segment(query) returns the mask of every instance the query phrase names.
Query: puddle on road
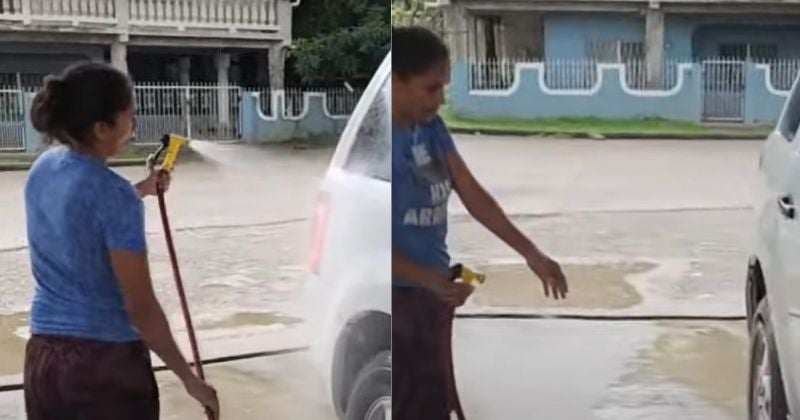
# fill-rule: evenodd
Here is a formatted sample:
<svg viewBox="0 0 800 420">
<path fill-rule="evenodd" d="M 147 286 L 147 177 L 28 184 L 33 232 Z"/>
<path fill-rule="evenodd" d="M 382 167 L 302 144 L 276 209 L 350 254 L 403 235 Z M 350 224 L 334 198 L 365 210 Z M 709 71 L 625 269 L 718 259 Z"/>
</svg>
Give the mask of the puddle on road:
<svg viewBox="0 0 800 420">
<path fill-rule="evenodd" d="M 694 395 L 734 415 L 743 415 L 746 411 L 747 343 L 746 326 L 742 324 L 719 326 L 671 322 L 658 324 L 663 330 L 650 347 L 641 350 L 637 358 L 635 372 L 623 378 L 623 382 L 633 386 L 644 387 L 667 383 L 677 383 L 690 389 Z"/>
<path fill-rule="evenodd" d="M 475 294 L 475 303 L 479 305 L 511 307 L 529 307 L 533 308 L 554 307 L 575 307 L 591 309 L 622 309 L 632 307 L 642 302 L 642 297 L 633 285 L 626 280 L 628 276 L 640 274 L 653 270 L 657 265 L 647 262 L 632 262 L 628 263 L 604 264 L 564 264 L 562 267 L 569 283 L 570 291 L 565 301 L 556 301 L 545 297 L 541 283 L 525 264 L 508 264 L 484 266 L 479 269 L 487 275 L 487 281 Z"/>
<path fill-rule="evenodd" d="M 239 312 L 231 315 L 219 320 L 203 322 L 200 323 L 198 328 L 206 330 L 217 329 L 226 329 L 247 326 L 259 326 L 282 325 L 288 326 L 298 324 L 303 321 L 299 318 L 290 316 L 274 312 L 265 312 L 261 313 L 255 312 Z"/>
<path fill-rule="evenodd" d="M 17 330 L 23 327 L 27 327 L 30 322 L 30 317 L 27 312 L 13 313 L 15 314 L 0 315 L 0 376 L 7 375 L 13 375 L 22 372 L 22 367 L 25 360 L 25 346 L 26 340 L 17 334 Z"/>
<path fill-rule="evenodd" d="M 272 420 L 288 420 L 303 419 L 334 420 L 335 417 L 328 405 L 320 385 L 310 382 L 310 372 L 287 359 L 280 360 L 254 359 L 254 363 L 273 364 L 280 365 L 277 372 L 256 374 L 246 367 L 237 368 L 232 365 L 221 365 L 211 366 L 206 369 L 209 382 L 217 389 L 220 400 L 222 418 L 241 420 L 261 420 L 265 418 Z M 182 385 L 170 372 L 158 373 L 162 408 L 162 418 L 166 420 L 200 419 L 204 417 L 200 408 L 186 393 Z"/>
<path fill-rule="evenodd" d="M 21 373 L 23 369 L 26 340 L 16 334 L 18 328 L 29 326 L 29 315 L 27 312 L 17 313 L 4 315 L 0 315 L 0 376 L 7 375 L 11 375 Z"/>
</svg>

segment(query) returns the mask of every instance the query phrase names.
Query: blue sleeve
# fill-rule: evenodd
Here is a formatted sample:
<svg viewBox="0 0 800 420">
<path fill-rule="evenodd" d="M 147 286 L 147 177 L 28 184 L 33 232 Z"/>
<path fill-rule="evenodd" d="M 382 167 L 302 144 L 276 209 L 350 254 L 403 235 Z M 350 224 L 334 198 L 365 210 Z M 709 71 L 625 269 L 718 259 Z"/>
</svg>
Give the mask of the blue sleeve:
<svg viewBox="0 0 800 420">
<path fill-rule="evenodd" d="M 110 187 L 105 196 L 99 203 L 100 220 L 106 245 L 110 250 L 124 250 L 134 252 L 145 252 L 147 248 L 146 243 L 144 206 L 143 202 L 136 192 L 132 185 L 121 182 Z"/>
<path fill-rule="evenodd" d="M 435 131 L 436 141 L 441 145 L 442 149 L 445 154 L 452 154 L 457 153 L 457 149 L 455 145 L 454 141 L 446 125 L 440 116 L 436 116 L 433 122 L 433 127 Z"/>
</svg>

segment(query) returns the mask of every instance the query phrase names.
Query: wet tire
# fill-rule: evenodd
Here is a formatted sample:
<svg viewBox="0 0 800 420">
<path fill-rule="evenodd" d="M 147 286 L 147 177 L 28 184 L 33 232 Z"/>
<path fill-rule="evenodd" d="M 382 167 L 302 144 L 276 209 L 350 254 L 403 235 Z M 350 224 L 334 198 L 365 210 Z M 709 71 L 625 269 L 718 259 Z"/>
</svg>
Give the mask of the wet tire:
<svg viewBox="0 0 800 420">
<path fill-rule="evenodd" d="M 758 304 L 754 314 L 750 340 L 751 345 L 750 352 L 748 398 L 749 420 L 786 420 L 788 413 L 785 391 L 778 359 L 768 301 L 765 297 Z"/>
<path fill-rule="evenodd" d="M 345 420 L 389 420 L 383 416 L 385 404 L 391 405 L 391 351 L 384 351 L 375 356 L 358 374 L 348 400 Z"/>
</svg>

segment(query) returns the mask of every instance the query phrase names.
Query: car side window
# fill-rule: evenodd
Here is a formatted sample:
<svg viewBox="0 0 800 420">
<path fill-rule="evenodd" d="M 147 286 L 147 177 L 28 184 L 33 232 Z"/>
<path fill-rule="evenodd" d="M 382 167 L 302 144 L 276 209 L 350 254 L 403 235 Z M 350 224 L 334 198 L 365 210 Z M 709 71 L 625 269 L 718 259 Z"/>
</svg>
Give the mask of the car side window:
<svg viewBox="0 0 800 420">
<path fill-rule="evenodd" d="M 367 111 L 359 127 L 352 147 L 343 168 L 348 171 L 391 182 L 391 79 L 387 78 Z"/>
</svg>

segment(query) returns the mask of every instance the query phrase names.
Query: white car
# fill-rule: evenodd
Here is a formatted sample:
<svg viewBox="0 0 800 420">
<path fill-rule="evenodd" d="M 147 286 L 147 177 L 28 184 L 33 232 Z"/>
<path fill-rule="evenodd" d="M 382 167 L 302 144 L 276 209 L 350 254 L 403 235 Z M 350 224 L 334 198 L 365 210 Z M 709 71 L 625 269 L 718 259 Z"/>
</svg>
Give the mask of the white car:
<svg viewBox="0 0 800 420">
<path fill-rule="evenodd" d="M 797 207 L 800 203 L 800 136 L 797 129 L 800 124 L 800 90 L 796 82 L 776 127 L 763 146 L 759 162 L 760 187 L 755 205 L 757 216 L 757 229 L 754 251 L 750 259 L 746 285 L 747 314 L 750 332 L 749 420 L 773 420 L 800 419 L 800 215 Z"/>
<path fill-rule="evenodd" d="M 322 374 L 337 415 L 344 420 L 387 420 L 391 418 L 391 124 L 391 57 L 389 53 L 366 89 L 343 132 L 329 168 L 321 184 L 313 226 L 310 266 L 313 275 L 306 285 L 307 320 L 314 338 L 311 348 L 314 359 Z"/>
</svg>

